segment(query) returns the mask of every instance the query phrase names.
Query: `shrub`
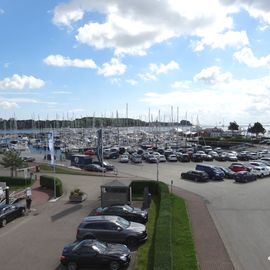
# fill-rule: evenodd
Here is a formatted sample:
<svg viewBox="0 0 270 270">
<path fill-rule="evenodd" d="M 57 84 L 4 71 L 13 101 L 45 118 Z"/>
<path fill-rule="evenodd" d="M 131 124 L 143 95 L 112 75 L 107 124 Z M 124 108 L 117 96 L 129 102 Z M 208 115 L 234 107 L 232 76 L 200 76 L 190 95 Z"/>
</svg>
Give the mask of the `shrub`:
<svg viewBox="0 0 270 270">
<path fill-rule="evenodd" d="M 6 182 L 6 185 L 9 186 L 31 186 L 33 182 L 34 181 L 30 179 L 32 178 L 13 177 L 5 176 L 0 176 L 0 182 Z"/>
<path fill-rule="evenodd" d="M 54 190 L 54 182 L 55 180 L 56 196 L 59 197 L 63 194 L 62 181 L 58 178 L 57 177 L 41 175 L 40 178 L 40 184 L 42 187 L 46 187 L 50 189 Z"/>
</svg>

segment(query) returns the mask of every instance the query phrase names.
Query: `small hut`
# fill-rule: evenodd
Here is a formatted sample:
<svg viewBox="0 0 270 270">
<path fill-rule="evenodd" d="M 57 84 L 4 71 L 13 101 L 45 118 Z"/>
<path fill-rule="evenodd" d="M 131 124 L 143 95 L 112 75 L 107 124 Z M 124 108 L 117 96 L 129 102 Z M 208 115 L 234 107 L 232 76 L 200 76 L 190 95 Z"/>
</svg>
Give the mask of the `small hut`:
<svg viewBox="0 0 270 270">
<path fill-rule="evenodd" d="M 132 199 L 131 182 L 130 180 L 125 180 L 125 183 L 119 181 L 119 180 L 115 180 L 113 181 L 108 183 L 101 186 L 101 207 L 104 207 L 119 204 L 131 204 Z"/>
</svg>

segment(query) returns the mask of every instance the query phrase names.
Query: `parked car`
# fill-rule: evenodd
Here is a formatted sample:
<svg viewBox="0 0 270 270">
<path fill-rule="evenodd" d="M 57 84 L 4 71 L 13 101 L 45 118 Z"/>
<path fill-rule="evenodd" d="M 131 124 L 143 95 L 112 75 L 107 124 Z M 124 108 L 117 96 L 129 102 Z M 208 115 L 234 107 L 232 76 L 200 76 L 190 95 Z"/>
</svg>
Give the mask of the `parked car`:
<svg viewBox="0 0 270 270">
<path fill-rule="evenodd" d="M 206 172 L 209 176 L 210 179 L 215 180 L 223 180 L 224 176 L 225 176 L 224 172 L 214 166 L 207 164 L 197 164 L 195 169 L 197 170 Z"/>
<path fill-rule="evenodd" d="M 238 164 L 233 164 L 229 166 L 229 170 L 230 169 L 235 172 L 245 171 L 249 171 L 248 167 L 244 166 L 246 165 Z"/>
<path fill-rule="evenodd" d="M 130 160 L 134 163 L 142 163 L 142 156 L 138 154 L 134 153 L 131 155 L 130 156 Z"/>
<path fill-rule="evenodd" d="M 192 153 L 191 160 L 191 161 L 196 162 L 203 162 L 203 156 L 202 158 L 201 154 L 195 153 L 193 155 Z"/>
<path fill-rule="evenodd" d="M 92 164 L 96 164 L 101 166 L 102 167 L 106 169 L 106 171 L 113 171 L 114 169 L 114 165 L 113 165 L 106 161 L 102 161 L 104 162 L 102 163 L 98 161 L 93 161 Z"/>
<path fill-rule="evenodd" d="M 90 239 L 69 244 L 64 247 L 60 261 L 62 264 L 67 266 L 69 270 L 75 270 L 79 267 L 95 267 L 93 268 L 102 267 L 106 267 L 106 269 L 114 270 L 118 270 L 124 266 L 128 266 L 131 258 L 130 251 L 126 245 L 118 244 L 110 244 L 96 240 Z"/>
<path fill-rule="evenodd" d="M 166 158 L 165 155 L 160 154 L 158 158 L 158 161 L 161 162 L 166 162 Z"/>
<path fill-rule="evenodd" d="M 120 156 L 119 162 L 122 163 L 128 163 L 129 161 L 129 156 L 125 154 L 124 154 Z"/>
<path fill-rule="evenodd" d="M 235 182 L 244 183 L 250 182 L 251 181 L 255 181 L 257 179 L 256 175 L 255 175 L 250 172 L 246 171 L 243 171 L 235 173 L 234 178 Z"/>
<path fill-rule="evenodd" d="M 27 162 L 34 162 L 35 160 L 35 158 L 31 157 L 23 157 L 23 160 Z"/>
<path fill-rule="evenodd" d="M 110 215 L 119 216 L 129 221 L 131 221 L 145 224 L 148 220 L 148 213 L 146 210 L 142 210 L 139 208 L 135 208 L 128 205 L 115 205 L 111 206 L 102 208 L 100 207 L 95 210 L 95 215 Z"/>
<path fill-rule="evenodd" d="M 238 160 L 241 161 L 249 161 L 250 159 L 247 153 L 239 153 L 237 156 Z"/>
<path fill-rule="evenodd" d="M 196 170 L 192 170 L 190 171 L 186 171 L 188 172 L 181 173 L 181 178 L 183 179 L 192 180 L 196 182 L 205 182 L 209 181 L 209 175 L 205 172 Z"/>
<path fill-rule="evenodd" d="M 182 156 L 177 158 L 179 159 L 178 160 L 181 162 L 190 162 L 190 156 L 187 154 L 182 154 Z"/>
<path fill-rule="evenodd" d="M 100 172 L 106 172 L 106 169 L 105 168 L 100 166 L 101 165 L 95 164 L 89 164 L 85 166 L 85 170 L 89 171 Z"/>
<path fill-rule="evenodd" d="M 124 243 L 130 246 L 134 246 L 143 241 L 147 240 L 147 234 L 145 225 L 139 223 L 133 222 L 128 221 L 118 216 L 109 216 L 106 215 L 102 216 L 91 216 L 85 217 L 78 227 L 76 236 L 77 240 L 90 239 L 97 239 L 102 241 L 109 242 Z"/>
<path fill-rule="evenodd" d="M 215 160 L 218 161 L 226 161 L 227 160 L 227 156 L 224 154 L 221 153 L 217 156 L 215 156 Z"/>
<path fill-rule="evenodd" d="M 217 168 L 223 171 L 225 175 L 224 177 L 229 179 L 233 179 L 235 172 L 234 172 L 230 169 L 226 167 L 218 166 L 214 166 Z"/>
<path fill-rule="evenodd" d="M 0 223 L 2 227 L 6 226 L 7 223 L 17 218 L 18 217 L 25 215 L 25 210 L 26 210 L 24 206 L 13 204 L 0 204 Z"/>
<path fill-rule="evenodd" d="M 238 159 L 236 155 L 232 153 L 227 153 L 227 161 L 234 161 L 232 162 L 237 161 L 238 161 Z"/>
<path fill-rule="evenodd" d="M 171 154 L 167 156 L 167 160 L 171 162 L 177 162 L 177 156 L 175 154 Z"/>
<path fill-rule="evenodd" d="M 151 163 L 157 163 L 158 159 L 157 161 L 157 157 L 151 154 L 149 154 L 146 159 L 146 162 Z"/>
<path fill-rule="evenodd" d="M 258 177 L 261 177 L 262 178 L 266 176 L 269 176 L 270 172 L 268 168 L 261 166 L 254 166 L 251 170 L 250 172 L 253 174 L 254 174 Z"/>
<path fill-rule="evenodd" d="M 213 159 L 214 159 L 212 155 L 208 154 L 207 153 L 204 157 L 203 155 L 203 160 L 206 161 L 213 161 Z"/>
</svg>

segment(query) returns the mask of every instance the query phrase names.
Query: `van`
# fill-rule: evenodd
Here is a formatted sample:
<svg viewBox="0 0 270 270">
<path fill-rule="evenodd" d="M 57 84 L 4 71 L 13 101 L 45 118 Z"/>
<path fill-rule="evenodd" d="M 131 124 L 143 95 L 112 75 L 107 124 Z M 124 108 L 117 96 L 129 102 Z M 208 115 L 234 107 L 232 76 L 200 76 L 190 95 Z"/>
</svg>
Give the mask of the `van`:
<svg viewBox="0 0 270 270">
<path fill-rule="evenodd" d="M 223 180 L 224 176 L 225 176 L 224 172 L 223 172 L 219 169 L 211 165 L 205 164 L 197 164 L 196 166 L 196 170 L 202 171 L 206 172 L 209 176 L 210 179 L 215 180 Z"/>
</svg>

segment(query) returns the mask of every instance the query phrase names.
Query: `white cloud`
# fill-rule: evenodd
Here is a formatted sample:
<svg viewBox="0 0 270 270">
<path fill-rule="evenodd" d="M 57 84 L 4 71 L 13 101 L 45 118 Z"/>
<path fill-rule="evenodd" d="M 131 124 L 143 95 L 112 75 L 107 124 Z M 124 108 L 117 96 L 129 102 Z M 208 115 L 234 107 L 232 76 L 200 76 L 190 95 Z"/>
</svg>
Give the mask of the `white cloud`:
<svg viewBox="0 0 270 270">
<path fill-rule="evenodd" d="M 43 60 L 47 65 L 48 65 L 60 67 L 70 67 L 85 68 L 96 69 L 97 67 L 95 63 L 92 59 L 86 59 L 82 60 L 77 58 L 73 59 L 68 58 L 70 57 L 65 57 L 61 55 L 50 55 Z"/>
<path fill-rule="evenodd" d="M 149 70 L 149 72 L 143 73 L 138 74 L 138 75 L 142 80 L 146 81 L 153 80 L 157 80 L 157 75 L 162 74 L 166 74 L 168 71 L 173 70 L 178 70 L 179 68 L 179 64 L 173 60 L 166 64 L 161 63 L 161 64 L 150 63 L 148 68 Z"/>
<path fill-rule="evenodd" d="M 259 58 L 255 57 L 251 49 L 249 48 L 243 48 L 242 50 L 234 53 L 234 58 L 241 63 L 245 64 L 249 67 L 255 68 L 262 67 L 266 67 L 270 65 L 270 55 L 269 55 L 262 57 Z"/>
<path fill-rule="evenodd" d="M 171 86 L 173 88 L 181 88 L 188 89 L 190 87 L 191 83 L 191 81 L 176 81 L 172 83 Z"/>
<path fill-rule="evenodd" d="M 72 1 L 58 5 L 54 10 L 53 22 L 58 25 L 64 25 L 70 27 L 75 23 L 83 19 L 85 14 L 93 12 L 102 14 L 103 21 L 91 21 L 78 28 L 76 38 L 78 42 L 92 46 L 99 49 L 110 48 L 114 50 L 116 54 L 134 54 L 141 55 L 146 54 L 147 49 L 155 44 L 163 42 L 173 38 L 187 35 L 194 36 L 204 39 L 204 43 L 207 42 L 209 46 L 220 46 L 223 44 L 214 42 L 213 37 L 223 38 L 216 35 L 223 33 L 228 37 L 227 31 L 233 28 L 233 19 L 230 15 L 238 10 L 232 6 L 226 6 L 221 4 L 219 0 L 209 0 L 206 5 L 204 1 L 191 0 L 187 1 L 181 0 L 160 0 L 156 1 L 132 0 L 119 1 L 111 0 L 72 0 Z M 232 41 L 229 45 L 235 45 Z M 238 46 L 240 42 L 239 40 L 236 44 Z M 244 33 L 239 33 L 244 37 Z"/>
<path fill-rule="evenodd" d="M 137 85 L 138 83 L 138 81 L 131 79 L 126 80 L 127 83 L 133 86 Z"/>
<path fill-rule="evenodd" d="M 144 73 L 142 74 L 143 73 L 137 75 L 143 80 L 146 81 L 154 80 L 157 80 L 157 78 L 154 74 L 148 73 Z"/>
<path fill-rule="evenodd" d="M 120 60 L 116 58 L 112 58 L 109 63 L 104 63 L 101 68 L 98 69 L 98 74 L 104 75 L 105 77 L 110 76 L 121 75 L 125 73 L 126 69 L 126 65 L 120 62 Z"/>
<path fill-rule="evenodd" d="M 4 78 L 4 79 L 0 81 L 0 89 L 3 90 L 9 89 L 16 90 L 31 89 L 35 89 L 43 87 L 45 84 L 45 82 L 43 80 L 36 78 L 33 76 L 28 76 L 24 75 L 20 76 L 20 75 L 15 74 L 10 78 Z"/>
<path fill-rule="evenodd" d="M 146 104 L 152 108 L 160 109 L 169 108 L 172 106 L 179 106 L 180 110 L 180 114 L 184 115 L 186 111 L 195 115 L 199 113 L 200 121 L 206 123 L 215 123 L 222 120 L 224 117 L 229 121 L 235 120 L 244 123 L 260 119 L 260 121 L 267 122 L 270 115 L 270 101 L 269 97 L 270 89 L 270 76 L 264 77 L 252 80 L 232 80 L 226 84 L 206 85 L 208 86 L 199 88 L 195 85 L 190 87 L 189 91 L 174 91 L 165 93 L 147 92 L 140 101 Z M 256 114 L 253 113 L 256 109 Z M 254 91 L 256 88 L 256 94 Z"/>
<path fill-rule="evenodd" d="M 57 25 L 62 26 L 60 25 L 71 27 L 71 25 L 72 23 L 82 19 L 85 12 L 78 7 L 73 6 L 72 4 L 70 5 L 61 4 L 55 8 L 54 11 L 53 23 Z"/>
<path fill-rule="evenodd" d="M 227 32 L 219 34 L 220 33 L 211 35 L 212 34 L 210 34 L 204 37 L 199 41 L 192 44 L 192 46 L 194 49 L 194 51 L 201 51 L 205 49 L 205 46 L 209 46 L 214 49 L 219 48 L 223 49 L 226 47 L 234 47 L 239 48 L 245 46 L 249 44 L 249 40 L 246 31 L 239 31 L 241 32 L 233 31 L 227 31 Z"/>
<path fill-rule="evenodd" d="M 155 74 L 167 73 L 170 70 L 178 70 L 179 68 L 179 64 L 176 62 L 172 60 L 173 61 L 171 61 L 167 64 L 159 64 L 161 65 L 154 64 L 150 64 L 149 67 L 150 71 Z"/>
<path fill-rule="evenodd" d="M 227 72 L 221 73 L 220 67 L 216 66 L 212 66 L 201 70 L 198 74 L 194 76 L 194 81 L 202 81 L 206 83 L 206 84 L 210 84 L 214 85 L 220 83 L 226 83 L 230 82 L 232 78 L 232 74 L 229 72 Z"/>
<path fill-rule="evenodd" d="M 68 91 L 54 91 L 53 94 L 59 94 L 68 95 L 73 93 L 69 91 Z"/>
<path fill-rule="evenodd" d="M 0 108 L 5 109 L 10 109 L 17 108 L 19 107 L 17 103 L 15 102 L 4 100 L 0 100 Z"/>
</svg>

